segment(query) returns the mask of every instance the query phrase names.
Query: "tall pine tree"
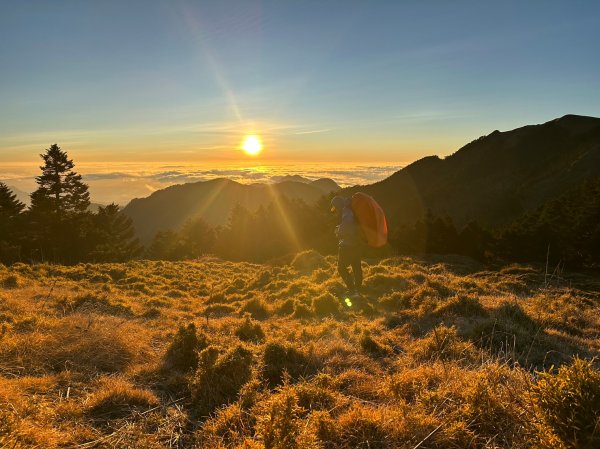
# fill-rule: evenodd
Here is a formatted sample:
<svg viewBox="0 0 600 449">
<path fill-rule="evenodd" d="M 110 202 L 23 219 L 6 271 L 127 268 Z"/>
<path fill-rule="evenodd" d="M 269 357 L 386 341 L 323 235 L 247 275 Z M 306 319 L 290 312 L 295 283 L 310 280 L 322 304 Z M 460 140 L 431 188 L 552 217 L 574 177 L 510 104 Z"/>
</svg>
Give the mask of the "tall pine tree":
<svg viewBox="0 0 600 449">
<path fill-rule="evenodd" d="M 85 258 L 87 249 L 86 234 L 89 230 L 90 224 L 90 215 L 87 210 L 90 204 L 88 186 L 82 182 L 81 176 L 74 171 L 74 163 L 57 144 L 53 144 L 40 156 L 44 161 L 44 165 L 40 167 L 42 174 L 35 178 L 39 188 L 31 194 L 31 205 L 28 213 L 31 236 L 31 254 L 33 259 L 51 260 L 70 263 L 79 261 Z"/>
<path fill-rule="evenodd" d="M 44 165 L 40 167 L 42 174 L 35 178 L 39 188 L 31 194 L 31 208 L 32 212 L 50 213 L 60 218 L 68 215 L 86 212 L 90 204 L 88 186 L 82 182 L 81 176 L 74 171 L 74 163 L 57 144 L 53 144 L 40 156 L 44 161 Z"/>
</svg>

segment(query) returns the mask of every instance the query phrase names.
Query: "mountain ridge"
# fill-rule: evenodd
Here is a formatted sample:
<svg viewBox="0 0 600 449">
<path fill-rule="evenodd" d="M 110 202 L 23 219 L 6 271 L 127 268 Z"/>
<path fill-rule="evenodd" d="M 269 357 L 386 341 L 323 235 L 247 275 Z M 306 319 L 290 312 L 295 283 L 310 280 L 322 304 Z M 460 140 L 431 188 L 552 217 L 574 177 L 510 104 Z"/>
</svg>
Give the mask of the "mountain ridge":
<svg viewBox="0 0 600 449">
<path fill-rule="evenodd" d="M 252 211 L 268 204 L 282 196 L 292 199 L 300 199 L 311 205 L 323 196 L 341 188 L 332 180 L 324 178 L 313 181 L 300 182 L 295 180 L 287 180 L 271 184 L 258 183 L 252 184 L 244 184 L 225 178 L 217 178 L 212 180 L 174 185 L 154 192 L 149 197 L 132 199 L 123 210 L 132 220 L 138 234 L 143 241 L 147 241 L 153 237 L 156 232 L 171 229 L 177 229 L 190 219 L 200 217 L 213 226 L 225 225 L 234 206 L 238 204 Z M 155 214 L 160 210 L 160 215 Z"/>
<path fill-rule="evenodd" d="M 390 217 L 392 225 L 409 224 L 423 217 L 428 209 L 439 215 L 447 215 L 461 226 L 474 219 L 492 227 L 499 226 L 561 194 L 585 180 L 600 175 L 600 118 L 569 114 L 538 125 L 529 125 L 503 132 L 497 130 L 473 140 L 445 158 L 427 156 L 416 161 L 381 181 L 370 185 L 343 189 L 342 193 L 351 194 L 359 190 L 369 193 L 379 201 Z"/>
</svg>

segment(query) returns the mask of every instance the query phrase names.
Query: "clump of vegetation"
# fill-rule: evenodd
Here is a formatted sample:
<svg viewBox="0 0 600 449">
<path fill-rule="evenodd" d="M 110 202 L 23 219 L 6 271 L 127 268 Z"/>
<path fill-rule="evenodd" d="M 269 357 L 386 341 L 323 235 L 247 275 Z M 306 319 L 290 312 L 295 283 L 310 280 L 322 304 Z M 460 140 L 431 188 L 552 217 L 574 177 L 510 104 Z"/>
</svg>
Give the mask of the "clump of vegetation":
<svg viewBox="0 0 600 449">
<path fill-rule="evenodd" d="M 277 448 L 301 449 L 303 446 L 300 440 L 302 429 L 302 424 L 299 418 L 300 408 L 297 403 L 297 399 L 292 389 L 284 389 L 282 392 L 274 396 L 264 408 L 266 409 L 261 415 L 257 424 L 257 432 L 260 436 L 265 449 L 279 449 Z"/>
<path fill-rule="evenodd" d="M 338 315 L 340 312 L 340 303 L 332 294 L 327 292 L 317 297 L 312 299 L 312 308 L 315 314 L 320 317 L 324 317 L 334 315 Z"/>
<path fill-rule="evenodd" d="M 122 378 L 111 377 L 103 379 L 100 389 L 91 395 L 87 403 L 86 413 L 94 419 L 114 419 L 126 417 L 131 414 L 133 410 L 144 411 L 156 406 L 159 402 L 158 399 L 151 391 L 138 388 Z"/>
<path fill-rule="evenodd" d="M 416 340 L 411 349 L 411 353 L 414 359 L 420 361 L 442 360 L 446 361 L 453 360 L 457 361 L 464 360 L 472 360 L 475 354 L 473 345 L 469 342 L 461 340 L 457 333 L 456 327 L 447 327 L 442 325 L 435 328 L 421 340 Z"/>
<path fill-rule="evenodd" d="M 89 293 L 87 293 L 76 297 L 72 302 L 71 306 L 74 311 L 81 312 L 87 312 L 102 313 L 108 315 L 130 317 L 128 316 L 133 316 L 132 308 L 121 304 L 112 303 L 106 296 L 99 296 Z"/>
<path fill-rule="evenodd" d="M 373 338 L 369 331 L 362 332 L 359 342 L 360 346 L 363 351 L 371 355 L 376 356 L 384 356 L 389 355 L 392 351 L 390 347 Z"/>
<path fill-rule="evenodd" d="M 252 318 L 260 320 L 264 320 L 268 318 L 270 314 L 269 310 L 265 303 L 259 298 L 253 298 L 244 304 L 241 308 L 240 313 L 244 314 L 248 313 Z"/>
<path fill-rule="evenodd" d="M 190 385 L 193 405 L 200 416 L 207 416 L 218 407 L 234 401 L 243 385 L 250 380 L 252 373 L 252 352 L 243 346 L 238 346 L 222 354 L 216 346 L 209 346 L 199 354 L 198 368 Z"/>
<path fill-rule="evenodd" d="M 265 340 L 265 334 L 260 323 L 253 321 L 250 315 L 248 313 L 242 322 L 235 332 L 235 335 L 243 341 L 255 342 L 259 342 Z"/>
<path fill-rule="evenodd" d="M 12 274 L 5 277 L 4 278 L 1 283 L 2 287 L 8 289 L 13 289 L 17 288 L 22 284 L 22 280 L 21 277 L 16 274 Z"/>
<path fill-rule="evenodd" d="M 569 365 L 563 365 L 554 373 L 550 372 L 540 373 L 539 381 L 533 387 L 532 396 L 547 428 L 542 430 L 542 439 L 550 446 L 547 442 L 552 442 L 552 437 L 544 434 L 548 429 L 555 434 L 564 446 L 570 448 L 590 448 L 600 446 L 600 371 L 594 368 L 591 362 L 577 358 Z"/>
<path fill-rule="evenodd" d="M 301 302 L 296 300 L 293 304 L 294 304 L 294 308 L 293 312 L 292 317 L 296 319 L 306 319 L 313 318 L 314 316 L 313 310 Z"/>
<path fill-rule="evenodd" d="M 306 449 L 415 447 L 425 439 L 420 447 L 575 448 L 598 446 L 592 424 L 596 418 L 595 385 L 598 381 L 595 362 L 585 362 L 590 370 L 561 367 L 575 352 L 590 360 L 599 354 L 597 336 L 600 332 L 597 292 L 589 288 L 597 280 L 585 274 L 572 277 L 573 287 L 546 285 L 538 269 L 516 265 L 503 270 L 482 271 L 452 258 L 416 259 L 395 257 L 363 267 L 371 306 L 368 316 L 358 303 L 338 314 L 328 310 L 332 297 L 328 294 L 342 288 L 339 278 L 329 279 L 335 270 L 335 257 L 325 257 L 327 265 L 310 273 L 288 266 L 258 266 L 206 257 L 189 262 L 143 261 L 62 266 L 54 264 L 0 266 L 0 281 L 11 274 L 25 280 L 15 288 L 0 290 L 0 402 L 12 405 L 0 409 L 0 447 L 74 447 L 98 441 L 108 447 L 157 447 L 182 445 L 209 448 L 262 449 L 284 445 Z M 263 322 L 239 310 L 254 298 L 262 302 L 270 314 Z M 559 368 L 537 374 L 530 369 L 531 360 L 540 368 L 553 362 Z M 207 334 L 219 347 L 207 348 Z M 143 314 L 157 308 L 151 321 Z M 209 306 L 222 309 L 206 315 Z M 259 326 L 269 339 L 263 343 Z"/>
<path fill-rule="evenodd" d="M 191 369 L 195 369 L 198 363 L 198 352 L 207 347 L 208 345 L 207 337 L 203 334 L 198 334 L 196 327 L 194 323 L 190 323 L 186 326 L 180 326 L 165 354 L 163 360 L 163 367 L 166 369 L 174 369 L 182 371 L 186 371 Z"/>
<path fill-rule="evenodd" d="M 325 258 L 318 252 L 314 250 L 309 250 L 297 254 L 291 262 L 291 266 L 295 269 L 299 271 L 308 272 L 312 272 L 317 269 L 327 267 L 328 264 Z"/>
<path fill-rule="evenodd" d="M 265 346 L 263 357 L 263 368 L 262 375 L 272 388 L 282 383 L 285 374 L 293 379 L 311 374 L 314 364 L 304 352 L 289 344 L 274 341 L 270 341 Z"/>
</svg>

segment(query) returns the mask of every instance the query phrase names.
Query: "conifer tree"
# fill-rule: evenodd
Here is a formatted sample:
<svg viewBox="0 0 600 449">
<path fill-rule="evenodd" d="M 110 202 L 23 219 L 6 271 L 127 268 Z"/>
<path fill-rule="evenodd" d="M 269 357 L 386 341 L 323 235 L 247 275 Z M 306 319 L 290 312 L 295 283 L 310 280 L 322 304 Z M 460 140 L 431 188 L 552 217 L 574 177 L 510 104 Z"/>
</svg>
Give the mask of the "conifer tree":
<svg viewBox="0 0 600 449">
<path fill-rule="evenodd" d="M 16 261 L 20 259 L 20 249 L 18 231 L 19 233 L 19 221 L 25 205 L 17 199 L 15 194 L 10 190 L 6 184 L 0 181 L 0 262 L 9 263 Z"/>
<path fill-rule="evenodd" d="M 86 212 L 90 204 L 88 186 L 82 182 L 82 176 L 73 171 L 74 163 L 57 144 L 53 144 L 40 156 L 44 161 L 44 165 L 40 167 L 43 174 L 35 178 L 39 188 L 31 194 L 31 208 L 32 212 L 48 213 L 60 218 L 68 215 Z"/>
<path fill-rule="evenodd" d="M 44 165 L 40 167 L 42 174 L 35 178 L 39 188 L 31 194 L 31 204 L 28 214 L 29 221 L 28 225 L 30 234 L 29 248 L 32 259 L 51 260 L 71 263 L 83 260 L 89 254 L 89 247 L 86 235 L 90 230 L 90 224 L 91 214 L 87 211 L 90 204 L 88 186 L 82 182 L 81 176 L 74 171 L 74 163 L 57 144 L 53 144 L 40 156 L 44 161 Z"/>
<path fill-rule="evenodd" d="M 7 185 L 0 181 L 0 223 L 4 223 L 8 220 L 14 219 L 22 212 L 25 207 L 25 205 L 17 199 L 16 195 L 9 189 Z"/>
<path fill-rule="evenodd" d="M 128 260 L 137 256 L 142 252 L 143 248 L 138 240 L 135 236 L 135 232 L 131 219 L 120 212 L 118 205 L 113 203 L 104 207 L 100 207 L 94 218 L 94 231 L 97 236 L 97 242 L 95 248 L 92 253 L 92 258 L 99 261 L 107 261 L 120 262 Z"/>
</svg>

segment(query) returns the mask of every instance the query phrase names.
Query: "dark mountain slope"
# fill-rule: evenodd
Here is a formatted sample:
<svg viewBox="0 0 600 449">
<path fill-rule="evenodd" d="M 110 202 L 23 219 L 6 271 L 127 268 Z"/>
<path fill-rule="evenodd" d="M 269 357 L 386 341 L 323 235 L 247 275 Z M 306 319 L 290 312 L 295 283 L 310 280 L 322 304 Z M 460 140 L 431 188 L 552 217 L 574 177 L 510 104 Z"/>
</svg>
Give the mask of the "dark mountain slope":
<svg viewBox="0 0 600 449">
<path fill-rule="evenodd" d="M 422 217 L 425 211 L 430 208 L 437 215 L 448 214 L 459 226 L 473 219 L 489 226 L 496 226 L 508 223 L 524 212 L 528 211 L 580 184 L 585 180 L 600 175 L 600 118 L 568 115 L 540 125 L 532 125 L 505 132 L 495 131 L 466 145 L 455 153 L 443 159 L 433 156 L 419 160 L 379 183 L 347 189 L 345 193 L 361 190 L 373 195 L 388 213 L 392 226 L 403 223 L 411 223 Z"/>
<path fill-rule="evenodd" d="M 270 185 L 264 184 L 246 185 L 222 178 L 209 181 L 176 185 L 158 191 L 146 198 L 132 200 L 122 211 L 131 218 L 138 234 L 143 241 L 149 241 L 158 230 L 176 229 L 183 225 L 187 219 L 201 217 L 212 225 L 222 225 L 226 223 L 233 207 L 238 204 L 252 211 L 256 210 L 261 205 L 265 206 L 282 196 L 292 199 L 300 199 L 309 204 L 315 203 L 323 195 L 330 193 L 331 189 L 339 186 L 328 179 L 311 182 L 286 181 Z"/>
</svg>

